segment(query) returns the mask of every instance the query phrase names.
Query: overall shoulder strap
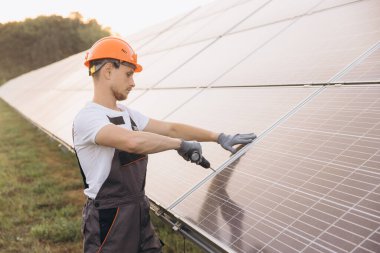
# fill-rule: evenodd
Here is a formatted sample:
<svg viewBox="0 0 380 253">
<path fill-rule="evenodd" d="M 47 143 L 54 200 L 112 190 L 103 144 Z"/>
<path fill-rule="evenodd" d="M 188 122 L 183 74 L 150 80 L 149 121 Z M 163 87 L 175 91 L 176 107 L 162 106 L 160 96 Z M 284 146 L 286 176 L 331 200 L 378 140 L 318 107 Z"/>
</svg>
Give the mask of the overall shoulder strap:
<svg viewBox="0 0 380 253">
<path fill-rule="evenodd" d="M 127 108 L 127 110 L 128 112 L 131 125 L 133 131 L 139 131 L 139 130 L 136 123 L 135 122 L 132 118 L 130 110 Z"/>
</svg>

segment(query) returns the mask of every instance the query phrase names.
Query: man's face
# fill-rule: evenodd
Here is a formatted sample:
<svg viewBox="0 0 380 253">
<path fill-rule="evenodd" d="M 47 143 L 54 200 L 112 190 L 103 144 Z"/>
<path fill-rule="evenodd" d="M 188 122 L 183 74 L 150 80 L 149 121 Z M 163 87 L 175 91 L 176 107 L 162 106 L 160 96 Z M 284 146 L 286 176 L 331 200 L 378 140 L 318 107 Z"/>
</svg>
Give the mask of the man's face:
<svg viewBox="0 0 380 253">
<path fill-rule="evenodd" d="M 119 68 L 114 68 L 113 70 L 114 74 L 113 78 L 113 82 L 111 86 L 111 91 L 112 89 L 113 94 L 117 101 L 121 101 L 127 99 L 128 95 L 135 85 L 133 77 L 134 71 L 134 69 L 128 66 L 123 65 L 121 64 Z"/>
</svg>

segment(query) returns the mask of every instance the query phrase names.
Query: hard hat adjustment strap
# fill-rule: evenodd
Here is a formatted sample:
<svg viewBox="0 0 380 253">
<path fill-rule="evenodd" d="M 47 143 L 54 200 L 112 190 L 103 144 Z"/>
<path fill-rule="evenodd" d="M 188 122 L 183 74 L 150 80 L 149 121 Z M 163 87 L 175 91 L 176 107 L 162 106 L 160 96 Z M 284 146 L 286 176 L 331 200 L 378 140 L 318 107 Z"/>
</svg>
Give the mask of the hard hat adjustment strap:
<svg viewBox="0 0 380 253">
<path fill-rule="evenodd" d="M 121 63 L 122 62 L 114 59 L 103 59 L 101 60 L 96 60 L 90 63 L 89 74 L 89 76 L 91 76 L 96 72 L 102 68 L 105 64 L 109 62 L 113 64 L 116 67 L 114 68 L 119 68 Z"/>
</svg>

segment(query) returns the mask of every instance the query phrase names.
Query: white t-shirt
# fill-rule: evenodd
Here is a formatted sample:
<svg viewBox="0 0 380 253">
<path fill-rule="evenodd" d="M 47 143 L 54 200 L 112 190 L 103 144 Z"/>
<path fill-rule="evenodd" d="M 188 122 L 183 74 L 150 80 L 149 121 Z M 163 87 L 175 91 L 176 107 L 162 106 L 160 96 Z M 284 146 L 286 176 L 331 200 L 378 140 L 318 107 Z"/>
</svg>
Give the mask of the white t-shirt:
<svg viewBox="0 0 380 253">
<path fill-rule="evenodd" d="M 76 116 L 73 123 L 73 137 L 74 147 L 77 153 L 79 161 L 86 179 L 86 183 L 90 186 L 83 191 L 87 197 L 94 199 L 102 185 L 107 178 L 110 172 L 111 164 L 114 154 L 115 148 L 98 145 L 95 142 L 95 138 L 99 130 L 105 126 L 111 123 L 108 117 L 112 118 L 122 116 L 125 124 L 119 126 L 132 130 L 129 115 L 136 124 L 138 129 L 143 130 L 146 126 L 148 124 L 149 118 L 138 112 L 122 105 L 118 104 L 118 108 L 123 111 L 116 111 L 97 104 L 93 102 L 89 102 Z"/>
</svg>

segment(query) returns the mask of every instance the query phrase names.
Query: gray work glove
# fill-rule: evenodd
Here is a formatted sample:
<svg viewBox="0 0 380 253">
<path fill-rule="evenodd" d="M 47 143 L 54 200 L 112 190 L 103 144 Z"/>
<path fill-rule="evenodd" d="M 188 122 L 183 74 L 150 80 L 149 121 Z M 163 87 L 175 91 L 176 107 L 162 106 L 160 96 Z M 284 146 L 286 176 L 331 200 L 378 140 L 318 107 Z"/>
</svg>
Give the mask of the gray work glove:
<svg viewBox="0 0 380 253">
<path fill-rule="evenodd" d="M 218 138 L 217 143 L 219 144 L 225 149 L 229 151 L 234 154 L 237 150 L 232 146 L 239 144 L 247 144 L 252 142 L 257 136 L 253 133 L 247 134 L 243 134 L 227 135 L 223 133 L 221 133 Z"/>
<path fill-rule="evenodd" d="M 194 163 L 198 164 L 201 162 L 202 158 L 202 148 L 199 142 L 193 141 L 185 141 L 183 140 L 180 147 L 177 151 L 179 155 L 181 155 L 186 161 L 190 161 Z M 194 152 L 198 152 L 199 156 L 199 159 L 195 161 L 192 158 L 191 160 L 191 156 Z"/>
</svg>

